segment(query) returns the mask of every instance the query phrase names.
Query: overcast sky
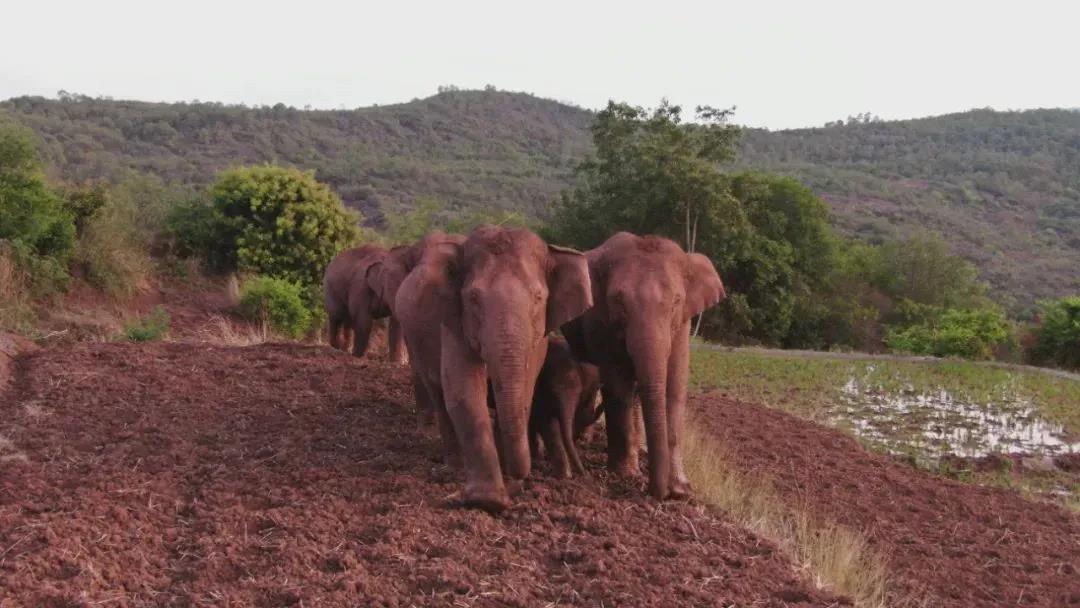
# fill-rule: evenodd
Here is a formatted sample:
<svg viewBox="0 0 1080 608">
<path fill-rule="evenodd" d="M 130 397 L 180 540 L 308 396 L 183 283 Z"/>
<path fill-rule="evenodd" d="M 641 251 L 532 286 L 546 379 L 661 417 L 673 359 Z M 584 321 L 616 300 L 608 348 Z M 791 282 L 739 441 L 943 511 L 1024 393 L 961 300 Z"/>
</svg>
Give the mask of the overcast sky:
<svg viewBox="0 0 1080 608">
<path fill-rule="evenodd" d="M 814 126 L 866 110 L 885 118 L 917 117 L 989 106 L 999 109 L 1080 106 L 1080 1 L 973 2 L 952 0 L 885 2 L 792 1 L 603 3 L 586 0 L 531 2 L 334 2 L 319 0 L 273 2 L 114 0 L 55 2 L 4 2 L 0 32 L 0 99 L 27 94 L 54 96 L 59 89 L 90 95 L 158 101 L 194 100 L 341 108 L 400 102 L 433 94 L 441 83 L 476 89 L 488 84 L 598 108 L 611 98 L 649 106 L 664 97 L 683 105 L 737 106 L 736 123 L 775 128 Z"/>
</svg>

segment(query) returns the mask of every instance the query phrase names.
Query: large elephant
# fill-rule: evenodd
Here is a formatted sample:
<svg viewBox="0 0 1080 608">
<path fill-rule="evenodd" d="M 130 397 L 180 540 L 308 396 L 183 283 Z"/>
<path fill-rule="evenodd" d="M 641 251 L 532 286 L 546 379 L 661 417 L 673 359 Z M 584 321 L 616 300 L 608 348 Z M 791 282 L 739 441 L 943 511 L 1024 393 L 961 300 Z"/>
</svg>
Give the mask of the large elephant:
<svg viewBox="0 0 1080 608">
<path fill-rule="evenodd" d="M 463 495 L 464 503 L 497 513 L 509 505 L 509 499 L 487 406 L 489 381 L 499 423 L 499 433 L 506 474 L 517 481 L 528 476 L 531 467 L 527 423 L 535 385 L 546 351 L 546 334 L 586 311 L 593 303 L 586 259 L 580 252 L 547 245 L 529 230 L 484 226 L 473 231 L 462 243 L 438 233 L 426 237 L 418 263 L 400 286 L 395 303 L 420 387 L 433 406 L 448 451 L 458 448 L 467 475 Z"/>
<path fill-rule="evenodd" d="M 576 447 L 576 440 L 597 420 L 601 410 L 597 407 L 596 398 L 600 390 L 600 378 L 597 366 L 576 360 L 564 339 L 552 337 L 548 339 L 547 353 L 537 381 L 529 424 L 530 441 L 534 442 L 532 449 L 534 456 L 538 451 L 536 441 L 542 439 L 545 451 L 557 475 L 565 478 L 584 473 L 584 468 Z"/>
<path fill-rule="evenodd" d="M 324 301 L 329 323 L 329 339 L 332 347 L 346 351 L 352 342 L 352 353 L 356 356 L 363 356 L 367 349 L 373 324 L 376 319 L 389 317 L 388 347 L 390 359 L 401 362 L 404 355 L 404 346 L 398 322 L 392 317 L 390 308 L 382 295 L 384 288 L 375 271 L 390 254 L 384 248 L 373 245 L 365 245 L 341 251 L 326 268 L 323 284 Z"/>
<path fill-rule="evenodd" d="M 607 421 L 609 469 L 629 476 L 637 473 L 637 449 L 632 419 L 635 391 L 641 399 L 648 452 L 650 493 L 657 499 L 689 496 L 691 489 L 683 467 L 680 445 L 687 393 L 690 319 L 720 302 L 726 295 L 721 280 L 710 260 L 701 254 L 686 254 L 676 243 L 663 238 L 619 232 L 597 248 L 587 252 L 595 306 L 579 318 L 563 326 L 563 332 L 577 356 L 600 367 L 604 413 Z"/>
</svg>

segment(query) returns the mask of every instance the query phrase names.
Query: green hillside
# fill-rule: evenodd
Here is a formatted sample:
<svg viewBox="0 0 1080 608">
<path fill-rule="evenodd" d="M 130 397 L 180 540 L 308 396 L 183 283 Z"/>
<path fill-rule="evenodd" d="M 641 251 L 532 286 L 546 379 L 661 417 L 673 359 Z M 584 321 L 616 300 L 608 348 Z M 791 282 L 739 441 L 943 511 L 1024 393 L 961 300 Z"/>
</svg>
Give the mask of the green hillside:
<svg viewBox="0 0 1080 608">
<path fill-rule="evenodd" d="M 39 134 L 49 164 L 63 180 L 117 179 L 129 172 L 152 173 L 169 182 L 204 185 L 220 170 L 235 165 L 272 161 L 311 169 L 375 223 L 425 197 L 437 198 L 451 210 L 486 209 L 519 210 L 533 217 L 545 218 L 550 202 L 573 180 L 572 169 L 588 150 L 592 112 L 526 94 L 490 91 L 452 91 L 398 105 L 335 111 L 306 111 L 282 106 L 251 108 L 210 103 L 166 104 L 108 100 L 66 95 L 60 100 L 23 97 L 0 103 L 0 108 Z M 788 131 L 747 130 L 740 164 L 792 174 L 808 184 L 831 204 L 839 227 L 848 234 L 876 241 L 901 231 L 925 228 L 940 232 L 1001 291 L 1001 300 L 1023 310 L 1039 298 L 1080 291 L 1080 113 L 1068 110 L 1010 112 L 978 111 L 909 121 L 872 122 Z"/>
<path fill-rule="evenodd" d="M 915 120 L 867 123 L 775 132 L 753 130 L 746 133 L 742 163 L 795 175 L 829 201 L 841 230 L 868 240 L 879 240 L 899 229 L 927 228 L 941 233 L 953 243 L 959 253 L 974 262 L 992 285 L 1009 290 L 1002 298 L 1023 307 L 1040 297 L 1080 292 L 1080 112 L 1069 110 L 1040 110 L 1020 112 L 975 111 Z"/>
<path fill-rule="evenodd" d="M 219 170 L 241 164 L 276 162 L 316 170 L 319 179 L 332 185 L 347 204 L 360 209 L 377 222 L 380 214 L 411 206 L 419 197 L 436 197 L 450 209 L 473 208 L 520 210 L 537 217 L 570 179 L 574 166 L 586 151 L 591 112 L 529 95 L 494 91 L 453 92 L 403 104 L 344 111 L 306 111 L 282 106 L 251 108 L 210 103 L 154 103 L 106 100 L 69 96 L 62 100 L 23 97 L 0 103 L 0 108 L 37 132 L 43 141 L 48 161 L 65 180 L 116 179 L 128 171 L 149 172 L 171 182 L 207 185 Z"/>
</svg>

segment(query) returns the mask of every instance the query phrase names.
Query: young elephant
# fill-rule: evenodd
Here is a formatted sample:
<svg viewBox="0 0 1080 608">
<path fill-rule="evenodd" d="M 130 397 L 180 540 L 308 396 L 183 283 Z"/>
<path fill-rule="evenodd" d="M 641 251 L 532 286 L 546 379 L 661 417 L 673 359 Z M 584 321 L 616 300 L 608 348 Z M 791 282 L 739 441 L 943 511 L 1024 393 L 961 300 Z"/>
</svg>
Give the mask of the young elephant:
<svg viewBox="0 0 1080 608">
<path fill-rule="evenodd" d="M 518 481 L 528 476 L 531 466 L 527 424 L 536 380 L 546 353 L 546 334 L 580 314 L 592 304 L 586 259 L 580 252 L 549 246 L 527 229 L 481 226 L 460 243 L 441 239 L 426 245 L 417 265 L 401 284 L 394 305 L 403 327 L 414 371 L 420 379 L 426 398 L 431 399 L 447 449 L 459 448 L 467 479 L 462 496 L 466 505 L 496 512 L 509 506 L 509 496 L 503 477 L 488 408 L 489 381 L 499 422 L 499 432 L 507 476 Z"/>
<path fill-rule="evenodd" d="M 658 499 L 689 496 L 690 486 L 683 467 L 680 445 L 687 392 L 690 319 L 726 297 L 722 282 L 710 260 L 701 254 L 687 254 L 673 241 L 653 236 L 640 237 L 623 231 L 611 237 L 603 244 L 587 253 L 595 307 L 562 328 L 577 358 L 599 365 L 608 439 L 608 466 L 616 472 L 633 475 L 637 473 L 637 450 L 634 441 L 632 410 L 635 391 L 641 399 L 648 450 L 650 493 Z"/>
<path fill-rule="evenodd" d="M 364 355 L 367 349 L 374 320 L 391 316 L 391 311 L 382 295 L 382 286 L 373 272 L 389 254 L 385 249 L 370 244 L 343 251 L 336 256 L 327 267 L 323 280 L 324 302 L 329 322 L 329 339 L 332 347 L 345 351 L 352 341 L 352 353 L 359 357 Z M 391 360 L 402 362 L 404 347 L 399 326 L 397 320 L 390 317 L 388 342 Z"/>
<path fill-rule="evenodd" d="M 569 478 L 574 474 L 584 474 L 584 468 L 576 449 L 576 441 L 597 419 L 600 414 L 596 401 L 600 388 L 599 371 L 595 365 L 579 362 L 574 358 L 565 339 L 549 337 L 546 357 L 537 380 L 529 426 L 534 457 L 536 453 L 536 439 L 542 439 L 547 457 L 552 463 L 556 474 L 564 478 Z"/>
</svg>

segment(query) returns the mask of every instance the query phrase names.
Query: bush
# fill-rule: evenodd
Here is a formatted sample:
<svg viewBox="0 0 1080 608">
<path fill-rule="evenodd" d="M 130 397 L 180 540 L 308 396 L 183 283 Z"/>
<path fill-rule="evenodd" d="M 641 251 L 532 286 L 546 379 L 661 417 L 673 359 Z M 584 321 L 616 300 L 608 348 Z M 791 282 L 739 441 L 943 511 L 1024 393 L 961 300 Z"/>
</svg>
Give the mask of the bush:
<svg viewBox="0 0 1080 608">
<path fill-rule="evenodd" d="M 900 330 L 895 329 L 888 332 L 886 342 L 890 349 L 903 352 L 944 357 L 953 356 L 971 359 L 989 359 L 993 357 L 995 349 L 1007 343 L 1011 335 L 1009 325 L 1002 312 L 995 308 L 968 309 L 946 309 L 938 316 Z"/>
<path fill-rule="evenodd" d="M 131 295 L 144 287 L 152 269 L 148 239 L 139 226 L 139 209 L 130 198 L 114 198 L 105 191 L 96 196 L 94 212 L 84 220 L 73 260 L 82 267 L 89 283 L 111 295 L 120 296 Z"/>
<path fill-rule="evenodd" d="M 170 253 L 180 258 L 200 258 L 207 270 L 219 273 L 227 272 L 235 259 L 235 243 L 229 243 L 225 232 L 224 219 L 209 201 L 193 198 L 173 206 L 166 218 L 164 231 Z"/>
<path fill-rule="evenodd" d="M 163 306 L 159 305 L 146 317 L 134 323 L 125 326 L 124 334 L 127 339 L 133 342 L 139 342 L 158 341 L 165 337 L 169 331 L 171 320 L 169 313 Z"/>
<path fill-rule="evenodd" d="M 219 242 L 231 248 L 226 253 L 225 265 L 246 272 L 283 279 L 308 289 L 320 286 L 323 272 L 336 253 L 359 241 L 359 214 L 345 209 L 340 199 L 326 186 L 316 181 L 312 173 L 272 166 L 257 166 L 231 170 L 221 174 L 211 190 L 215 209 L 222 219 Z"/>
<path fill-rule="evenodd" d="M 61 199 L 46 186 L 31 135 L 21 128 L 0 122 L 0 239 L 9 241 L 15 257 L 23 269 L 30 273 L 36 291 L 48 291 L 65 286 L 67 277 L 66 266 L 74 248 L 75 224 L 72 215 L 64 206 Z M 38 269 L 43 270 L 42 285 L 38 286 Z"/>
<path fill-rule="evenodd" d="M 1054 301 L 1040 303 L 1042 321 L 1035 330 L 1035 339 L 1027 354 L 1033 362 L 1043 364 L 1052 364 L 1067 368 L 1080 369 L 1080 296 L 1067 296 Z"/>
<path fill-rule="evenodd" d="M 301 286 L 286 280 L 270 277 L 256 277 L 245 282 L 241 291 L 239 310 L 240 314 L 249 320 L 268 324 L 276 332 L 297 339 L 301 338 L 312 326 L 313 315 L 305 302 L 305 291 Z"/>
</svg>

